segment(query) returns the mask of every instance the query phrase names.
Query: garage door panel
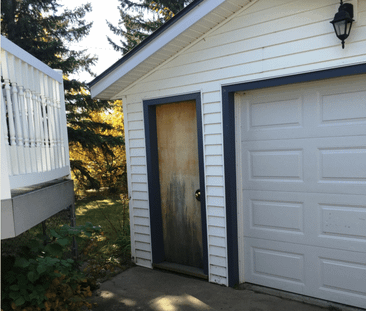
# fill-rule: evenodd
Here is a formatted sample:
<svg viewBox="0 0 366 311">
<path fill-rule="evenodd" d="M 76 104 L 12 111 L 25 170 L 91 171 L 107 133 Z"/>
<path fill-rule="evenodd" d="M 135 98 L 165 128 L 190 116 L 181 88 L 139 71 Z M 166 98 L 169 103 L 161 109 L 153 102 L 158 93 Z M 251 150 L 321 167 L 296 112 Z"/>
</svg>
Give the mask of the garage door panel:
<svg viewBox="0 0 366 311">
<path fill-rule="evenodd" d="M 353 261 L 343 261 L 339 259 L 320 257 L 319 259 L 321 268 L 319 292 L 322 296 L 329 297 L 327 299 L 341 302 L 346 304 L 355 305 L 359 307 L 366 307 L 366 267 L 364 263 Z M 351 253 L 346 256 L 349 257 Z"/>
<path fill-rule="evenodd" d="M 286 86 L 264 90 L 253 91 L 243 94 L 238 100 L 241 104 L 240 119 L 244 141 L 319 137 L 330 137 L 341 136 L 363 135 L 366 122 L 366 93 L 364 83 L 360 78 L 345 81 L 335 86 L 325 85 L 321 83 L 315 84 L 311 83 L 299 85 L 298 89 L 294 90 L 293 86 Z"/>
<path fill-rule="evenodd" d="M 305 199 L 304 194 L 300 193 L 286 192 L 258 191 L 243 191 L 243 197 L 245 209 L 243 214 L 244 234 L 245 237 L 255 237 L 272 241 L 280 240 L 288 242 L 306 244 L 305 229 Z"/>
<path fill-rule="evenodd" d="M 267 179 L 285 181 L 303 181 L 303 150 L 299 149 L 279 150 L 275 150 L 250 150 L 248 162 L 251 179 Z"/>
<path fill-rule="evenodd" d="M 317 297 L 356 306 L 363 308 L 366 306 L 366 268 L 365 255 L 362 253 L 336 250 L 324 248 L 317 251 L 317 264 L 320 272 L 317 281 L 318 283 L 316 287 L 317 291 Z"/>
<path fill-rule="evenodd" d="M 366 182 L 366 146 L 337 146 L 337 147 L 319 148 L 318 147 L 320 160 L 319 158 L 320 165 L 319 170 L 321 174 L 320 180 L 324 182 L 338 182 L 347 181 L 357 183 L 357 182 L 364 183 Z M 358 145 L 361 140 L 357 137 Z"/>
<path fill-rule="evenodd" d="M 366 266 L 364 254 L 360 253 L 296 244 L 262 240 L 248 237 L 245 241 L 244 251 L 246 255 L 245 260 L 244 281 L 248 282 L 293 292 L 342 303 L 362 307 L 366 306 Z"/>
<path fill-rule="evenodd" d="M 320 230 L 319 238 L 323 240 L 323 244 L 330 246 L 336 242 L 335 248 L 340 248 L 340 245 L 345 245 L 348 247 L 342 247 L 351 250 L 362 250 L 366 251 L 366 207 L 364 198 L 357 198 L 363 201 L 360 205 L 353 205 L 355 200 L 351 200 L 342 204 L 341 202 L 333 203 L 318 202 L 320 217 L 319 216 Z M 329 240 L 335 240 L 333 242 Z"/>
<path fill-rule="evenodd" d="M 285 140 L 275 142 L 271 141 L 247 142 L 242 144 L 242 181 L 244 189 L 261 190 L 284 190 L 285 188 L 289 191 L 301 191 L 304 187 L 304 180 L 305 164 L 304 159 L 312 155 L 304 155 L 306 151 L 299 141 L 293 143 Z"/>
<path fill-rule="evenodd" d="M 242 178 L 243 189 L 307 192 L 345 193 L 364 194 L 366 183 L 366 136 L 353 136 L 349 137 L 279 140 L 273 140 L 242 143 Z"/>
<path fill-rule="evenodd" d="M 327 90 L 321 91 L 319 93 L 319 101 L 321 121 L 322 124 L 332 124 L 337 123 L 346 125 L 346 124 L 350 125 L 353 123 L 364 123 L 366 120 L 366 90 L 359 90 L 349 91 L 346 89 L 343 93 L 338 90 L 332 93 Z"/>
<path fill-rule="evenodd" d="M 318 193 L 310 194 L 304 193 L 269 191 L 249 191 L 245 190 L 242 194 L 244 210 L 242 222 L 244 236 L 276 241 L 282 241 L 290 243 L 294 243 L 354 251 L 366 249 L 366 201 L 363 195 L 324 194 Z"/>
<path fill-rule="evenodd" d="M 289 234 L 303 234 L 303 212 L 304 202 L 280 201 L 266 200 L 262 199 L 249 199 L 248 205 L 249 209 L 249 215 L 248 219 L 250 223 L 247 228 L 262 230 L 268 230 L 282 232 Z M 248 236 L 250 236 L 250 232 L 248 232 Z"/>
<path fill-rule="evenodd" d="M 245 282 L 253 283 L 282 289 L 291 291 L 295 290 L 300 293 L 305 292 L 306 285 L 305 272 L 305 256 L 304 249 L 294 244 L 292 248 L 289 248 L 287 244 L 278 242 L 247 238 L 244 246 L 245 258 Z"/>
<path fill-rule="evenodd" d="M 293 95 L 277 96 L 277 98 L 273 98 L 269 102 L 267 97 L 264 101 L 247 101 L 248 109 L 248 129 L 253 131 L 260 130 L 271 130 L 280 128 L 281 129 L 285 128 L 290 129 L 302 127 L 303 123 L 303 97 L 299 94 L 295 94 Z M 286 110 L 286 114 L 282 113 Z"/>
</svg>

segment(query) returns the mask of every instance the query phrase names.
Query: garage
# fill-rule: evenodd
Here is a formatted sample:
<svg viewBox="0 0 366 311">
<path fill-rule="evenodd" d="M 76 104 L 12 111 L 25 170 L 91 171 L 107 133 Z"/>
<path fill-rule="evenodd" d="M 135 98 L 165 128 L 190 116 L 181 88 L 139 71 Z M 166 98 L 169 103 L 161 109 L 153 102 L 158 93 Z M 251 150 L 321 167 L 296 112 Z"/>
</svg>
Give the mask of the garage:
<svg viewBox="0 0 366 311">
<path fill-rule="evenodd" d="M 344 4 L 337 0 L 315 1 L 285 0 L 195 0 L 90 83 L 92 97 L 107 100 L 121 99 L 123 104 L 131 231 L 131 255 L 135 264 L 149 268 L 178 265 L 183 273 L 197 268 L 209 282 L 227 286 L 248 283 L 361 308 L 366 306 L 366 12 L 366 1 L 346 0 Z M 178 225 L 191 224 L 185 219 L 176 219 L 170 227 L 161 225 L 171 216 L 180 214 L 175 207 L 186 207 L 188 199 L 202 210 L 193 217 L 201 226 L 198 235 L 176 235 L 172 248 L 166 240 L 180 231 Z M 165 162 L 177 169 L 175 162 L 182 164 L 182 169 L 198 176 L 187 191 L 178 191 L 169 185 L 184 183 L 163 183 Z M 351 31 L 345 42 L 335 32 L 332 23 L 341 10 L 354 17 Z M 200 245 L 202 235 L 202 260 L 197 264 L 184 260 L 177 252 L 197 237 Z M 161 116 L 166 107 L 167 116 L 183 121 L 177 113 L 188 114 L 191 110 L 193 119 L 195 102 L 197 125 L 184 123 L 174 131 Z M 198 146 L 199 170 L 188 169 L 181 159 L 184 152 L 197 155 Z M 197 129 L 197 139 L 189 138 L 184 132 Z M 167 136 L 166 143 L 160 146 L 162 132 Z M 161 157 L 164 148 L 168 150 L 166 159 Z M 175 153 L 170 151 L 174 144 L 178 146 Z M 166 201 L 173 207 L 165 209 Z M 171 256 L 170 249 L 178 256 Z"/>
<path fill-rule="evenodd" d="M 305 295 L 362 307 L 366 306 L 366 133 L 366 75 L 357 75 L 235 93 L 235 135 L 236 139 L 238 243 L 239 261 L 239 281 L 252 283 Z"/>
</svg>

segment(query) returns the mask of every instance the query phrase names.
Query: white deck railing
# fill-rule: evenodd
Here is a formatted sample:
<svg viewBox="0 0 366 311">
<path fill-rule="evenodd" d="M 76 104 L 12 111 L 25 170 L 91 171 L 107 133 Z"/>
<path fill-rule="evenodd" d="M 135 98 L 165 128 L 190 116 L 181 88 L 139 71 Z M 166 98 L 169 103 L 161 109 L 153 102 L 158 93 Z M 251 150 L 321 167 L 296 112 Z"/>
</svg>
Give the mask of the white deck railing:
<svg viewBox="0 0 366 311">
<path fill-rule="evenodd" d="M 5 38 L 1 37 L 1 139 L 2 183 L 7 181 L 3 174 L 8 174 L 8 186 L 10 190 L 39 184 L 70 175 L 64 93 L 62 72 L 50 68 Z M 2 190 L 6 185 L 1 184 Z M 1 198 L 4 199 L 3 190 Z M 6 164 L 2 162 L 6 159 Z"/>
</svg>

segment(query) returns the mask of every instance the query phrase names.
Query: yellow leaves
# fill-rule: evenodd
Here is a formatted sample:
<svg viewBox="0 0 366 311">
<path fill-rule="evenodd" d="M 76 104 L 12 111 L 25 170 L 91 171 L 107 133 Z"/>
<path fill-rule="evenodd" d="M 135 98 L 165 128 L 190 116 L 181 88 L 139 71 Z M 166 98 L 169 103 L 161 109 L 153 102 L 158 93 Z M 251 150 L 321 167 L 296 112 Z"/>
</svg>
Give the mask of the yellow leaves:
<svg viewBox="0 0 366 311">
<path fill-rule="evenodd" d="M 47 300 L 44 304 L 45 308 L 46 311 L 50 311 L 51 309 L 51 305 Z"/>
<path fill-rule="evenodd" d="M 86 303 L 85 306 L 89 309 L 93 308 L 92 307 L 92 304 L 90 303 Z"/>
<path fill-rule="evenodd" d="M 60 280 L 57 278 L 56 278 L 52 281 L 52 285 L 56 286 L 60 284 Z"/>
<path fill-rule="evenodd" d="M 80 88 L 80 89 L 81 90 L 77 91 L 74 89 L 72 87 L 69 91 L 70 94 L 73 95 L 78 95 L 76 94 L 84 95 L 88 95 L 91 93 L 88 90 L 84 88 Z"/>
<path fill-rule="evenodd" d="M 54 282 L 58 284 L 56 285 L 53 283 L 48 290 L 46 294 L 47 300 L 44 304 L 45 308 L 44 311 L 59 311 L 63 310 L 74 311 L 80 310 L 83 305 L 89 308 L 91 305 L 84 298 L 92 296 L 92 292 L 89 286 L 85 287 L 79 283 L 74 290 L 69 284 Z M 87 280 L 85 279 L 80 282 L 87 282 Z M 30 309 L 30 311 L 34 311 L 36 309 Z M 54 280 L 57 280 L 61 278 L 59 278 Z"/>
<path fill-rule="evenodd" d="M 150 9 L 155 12 L 159 14 L 163 15 L 163 17 L 167 20 L 174 16 L 175 14 L 167 7 L 162 7 L 164 8 L 159 7 L 159 5 L 155 2 L 151 2 L 149 6 Z"/>
<path fill-rule="evenodd" d="M 126 183 L 124 180 L 126 163 L 125 150 L 125 146 L 118 146 L 110 147 L 112 153 L 108 153 L 101 149 L 96 147 L 92 150 L 85 150 L 79 143 L 70 144 L 70 160 L 83 162 L 90 175 L 99 182 L 101 187 L 114 187 L 120 191 L 125 191 Z M 95 128 L 94 133 L 102 135 L 116 137 L 124 136 L 123 113 L 122 101 L 115 101 L 114 103 L 113 110 L 105 112 L 91 112 L 89 116 L 90 120 L 94 122 L 111 125 L 113 129 L 105 129 Z M 78 182 L 79 173 L 76 169 L 75 171 L 74 180 Z M 83 185 L 83 180 L 80 178 L 80 184 Z M 75 181 L 76 188 L 77 190 L 78 185 Z"/>
<path fill-rule="evenodd" d="M 56 293 L 54 292 L 48 292 L 44 295 L 49 299 L 56 298 Z"/>
<path fill-rule="evenodd" d="M 90 286 L 87 287 L 87 289 L 86 287 L 84 292 L 86 296 L 91 297 L 92 295 L 92 293 L 90 289 Z"/>
</svg>

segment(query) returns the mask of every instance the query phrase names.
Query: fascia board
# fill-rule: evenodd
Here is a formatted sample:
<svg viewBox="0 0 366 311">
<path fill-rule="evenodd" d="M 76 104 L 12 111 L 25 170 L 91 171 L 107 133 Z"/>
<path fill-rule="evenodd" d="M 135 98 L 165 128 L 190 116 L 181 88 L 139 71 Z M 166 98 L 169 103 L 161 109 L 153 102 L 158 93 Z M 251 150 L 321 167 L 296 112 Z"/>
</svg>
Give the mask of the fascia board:
<svg viewBox="0 0 366 311">
<path fill-rule="evenodd" d="M 92 98 L 96 97 L 107 88 L 117 81 L 140 64 L 178 36 L 224 2 L 226 0 L 208 0 L 198 5 L 194 10 L 190 12 L 183 18 L 182 18 L 175 23 L 154 40 L 148 44 L 141 50 L 101 80 L 91 87 L 91 94 Z"/>
</svg>

